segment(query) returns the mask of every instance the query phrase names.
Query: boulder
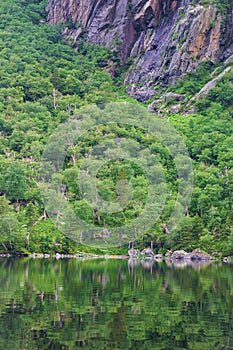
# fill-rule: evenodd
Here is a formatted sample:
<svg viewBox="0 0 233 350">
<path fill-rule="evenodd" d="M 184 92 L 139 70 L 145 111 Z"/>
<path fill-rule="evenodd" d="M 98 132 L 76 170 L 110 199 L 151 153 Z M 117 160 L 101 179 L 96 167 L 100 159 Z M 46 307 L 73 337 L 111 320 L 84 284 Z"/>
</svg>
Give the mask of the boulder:
<svg viewBox="0 0 233 350">
<path fill-rule="evenodd" d="M 178 251 L 174 251 L 171 257 L 173 259 L 181 260 L 185 259 L 188 254 L 188 253 L 183 250 L 176 250 Z"/>
<path fill-rule="evenodd" d="M 166 258 L 168 259 L 172 257 L 172 252 L 173 254 L 172 250 L 168 250 L 165 255 Z"/>
<path fill-rule="evenodd" d="M 141 253 L 139 250 L 135 249 L 130 249 L 128 252 L 129 257 L 136 257 L 142 254 Z"/>
<path fill-rule="evenodd" d="M 141 253 L 143 256 L 152 257 L 154 256 L 154 254 L 151 248 L 147 248 L 143 249 Z"/>
<path fill-rule="evenodd" d="M 223 262 L 225 262 L 232 263 L 233 261 L 233 256 L 231 255 L 232 256 L 228 256 L 223 258 Z"/>
<path fill-rule="evenodd" d="M 181 104 L 176 104 L 171 106 L 169 111 L 171 114 L 175 114 L 179 113 L 179 112 L 181 108 Z"/>
<path fill-rule="evenodd" d="M 198 249 L 193 250 L 190 254 L 190 259 L 193 260 L 212 260 L 212 257 L 207 253 L 198 248 Z"/>
</svg>

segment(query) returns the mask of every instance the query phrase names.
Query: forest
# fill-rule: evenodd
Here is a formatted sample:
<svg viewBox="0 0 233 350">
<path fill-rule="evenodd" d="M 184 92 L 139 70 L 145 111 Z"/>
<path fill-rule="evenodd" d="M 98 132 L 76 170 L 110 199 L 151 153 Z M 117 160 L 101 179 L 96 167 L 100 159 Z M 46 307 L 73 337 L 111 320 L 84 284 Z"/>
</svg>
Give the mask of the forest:
<svg viewBox="0 0 233 350">
<path fill-rule="evenodd" d="M 81 240 L 72 239 L 60 230 L 58 213 L 51 214 L 46 210 L 39 186 L 40 166 L 43 154 L 49 139 L 58 126 L 77 115 L 91 105 L 97 114 L 105 109 L 107 114 L 114 110 L 114 102 L 131 104 L 133 109 L 147 108 L 152 101 L 142 104 L 134 100 L 126 94 L 123 82 L 127 67 L 122 65 L 116 52 L 89 44 L 82 38 L 75 50 L 70 42 L 65 42 L 61 35 L 63 23 L 51 28 L 46 22 L 46 1 L 10 0 L 0 0 L 0 45 L 1 49 L 0 66 L 0 252 L 10 254 L 55 253 L 74 254 L 78 252 L 122 254 L 127 253 L 129 242 L 118 242 L 117 246 L 109 244 L 107 248 L 84 245 Z M 167 149 L 152 136 L 148 136 L 142 128 L 114 123 L 104 126 L 97 126 L 68 149 L 64 164 L 57 175 L 57 184 L 64 184 L 63 194 L 73 211 L 84 221 L 97 227 L 113 227 L 127 224 L 141 213 L 146 204 L 148 193 L 146 174 L 140 167 L 129 161 L 120 160 L 108 162 L 98 173 L 99 191 L 102 198 L 107 202 L 116 200 L 120 189 L 116 187 L 119 180 L 130 182 L 133 189 L 133 195 L 128 198 L 127 204 L 122 211 L 113 215 L 108 215 L 93 209 L 87 201 L 78 181 L 78 175 L 84 160 L 90 156 L 92 148 L 103 140 L 110 143 L 117 138 L 125 137 L 136 141 L 150 150 L 152 162 L 156 155 L 163 167 L 163 173 L 168 193 L 163 210 L 156 223 L 134 241 L 134 246 L 140 249 L 153 244 L 154 251 L 164 254 L 167 250 L 182 249 L 189 251 L 200 248 L 210 253 L 217 252 L 226 256 L 233 255 L 233 216 L 232 212 L 233 200 L 233 80 L 232 69 L 227 71 L 207 95 L 195 102 L 195 108 L 192 113 L 184 113 L 192 98 L 200 91 L 216 72 L 220 74 L 233 63 L 215 65 L 207 61 L 199 67 L 195 73 L 191 73 L 171 87 L 156 87 L 157 99 L 169 93 L 185 95 L 183 110 L 178 113 L 171 113 L 172 99 L 167 99 L 162 107 L 163 116 L 154 116 L 164 119 L 172 125 L 182 138 L 185 144 L 192 162 L 194 177 L 191 200 L 180 223 L 175 230 L 169 231 L 166 227 L 177 197 L 179 181 L 173 160 Z M 108 71 L 108 62 L 114 62 L 118 64 L 117 74 L 112 78 Z M 124 115 L 127 119 L 127 108 Z"/>
</svg>

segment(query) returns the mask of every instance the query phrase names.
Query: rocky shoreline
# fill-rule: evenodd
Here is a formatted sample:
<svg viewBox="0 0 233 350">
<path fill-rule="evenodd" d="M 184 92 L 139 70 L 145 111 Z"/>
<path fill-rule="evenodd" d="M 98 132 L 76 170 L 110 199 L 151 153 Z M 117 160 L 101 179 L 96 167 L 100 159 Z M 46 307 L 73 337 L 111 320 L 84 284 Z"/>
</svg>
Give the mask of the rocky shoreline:
<svg viewBox="0 0 233 350">
<path fill-rule="evenodd" d="M 191 252 L 187 252 L 183 250 L 167 251 L 168 252 L 164 255 L 160 254 L 154 254 L 152 249 L 148 248 L 145 249 L 141 251 L 134 249 L 130 249 L 128 252 L 129 258 L 135 259 L 151 259 L 159 261 L 160 260 L 167 260 L 179 262 L 188 262 L 190 261 L 195 263 L 196 262 L 205 262 L 203 261 L 209 262 L 219 260 L 221 260 L 225 262 L 229 262 L 233 261 L 233 257 L 232 256 L 226 257 L 222 257 L 222 253 L 214 253 L 211 255 L 204 251 L 198 248 L 195 249 Z"/>
<path fill-rule="evenodd" d="M 209 262 L 219 260 L 221 260 L 225 262 L 229 262 L 233 261 L 233 256 L 226 257 L 222 257 L 221 253 L 215 253 L 211 255 L 204 251 L 198 248 L 193 250 L 192 252 L 187 252 L 183 250 L 167 251 L 165 255 L 159 254 L 155 254 L 151 248 L 146 248 L 141 251 L 136 249 L 130 249 L 127 255 L 111 255 L 107 254 L 101 255 L 79 252 L 76 254 L 59 254 L 61 253 L 51 254 L 33 253 L 28 255 L 24 254 L 20 255 L 0 254 L 0 258 L 5 258 L 16 257 L 21 258 L 25 257 L 36 258 L 40 258 L 71 259 L 75 258 L 80 259 L 96 259 L 100 258 L 109 259 L 133 259 L 142 260 L 147 259 L 158 261 L 167 260 L 165 261 L 182 262 L 193 262 L 191 263 L 200 262 Z"/>
<path fill-rule="evenodd" d="M 198 248 L 188 253 L 187 252 L 183 250 L 169 251 L 165 254 L 165 258 L 167 259 L 176 260 L 194 260 L 198 261 L 203 260 L 208 260 L 208 261 L 212 260 L 216 260 L 217 259 L 202 250 Z M 163 259 L 163 255 L 161 254 L 154 254 L 152 250 L 153 249 L 147 248 L 141 251 L 133 249 L 132 249 L 128 251 L 128 255 L 131 257 L 148 257 L 156 259 Z"/>
</svg>

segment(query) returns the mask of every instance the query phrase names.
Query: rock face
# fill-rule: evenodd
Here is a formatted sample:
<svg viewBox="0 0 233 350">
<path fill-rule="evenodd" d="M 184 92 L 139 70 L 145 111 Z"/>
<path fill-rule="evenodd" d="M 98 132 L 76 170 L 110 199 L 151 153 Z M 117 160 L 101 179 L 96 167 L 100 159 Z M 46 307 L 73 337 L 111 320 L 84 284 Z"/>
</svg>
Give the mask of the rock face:
<svg viewBox="0 0 233 350">
<path fill-rule="evenodd" d="M 78 38 L 85 33 L 87 40 L 92 43 L 106 46 L 114 50 L 118 50 L 123 63 L 129 57 L 134 58 L 134 64 L 125 81 L 128 86 L 128 92 L 134 97 L 141 101 L 151 98 L 154 93 L 154 87 L 159 84 L 165 85 L 172 84 L 186 73 L 192 71 L 204 60 L 208 60 L 214 63 L 230 56 L 233 52 L 233 5 L 232 0 L 225 1 L 221 10 L 211 1 L 206 5 L 207 1 L 196 0 L 192 1 L 187 0 L 88 0 L 49 0 L 47 8 L 49 24 L 54 25 L 58 22 L 66 23 L 72 21 L 72 25 L 64 31 L 64 35 L 73 37 L 74 42 L 77 42 Z"/>
</svg>

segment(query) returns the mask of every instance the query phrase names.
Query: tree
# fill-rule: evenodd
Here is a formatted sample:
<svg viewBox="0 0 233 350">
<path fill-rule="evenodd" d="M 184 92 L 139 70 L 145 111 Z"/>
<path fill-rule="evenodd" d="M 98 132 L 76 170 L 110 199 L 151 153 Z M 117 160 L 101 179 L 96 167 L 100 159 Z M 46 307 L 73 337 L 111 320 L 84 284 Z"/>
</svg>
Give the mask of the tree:
<svg viewBox="0 0 233 350">
<path fill-rule="evenodd" d="M 16 213 L 14 211 L 10 205 L 9 206 L 9 201 L 4 197 L 6 196 L 0 196 L 0 218 L 1 216 L 0 225 L 0 243 L 4 248 L 7 252 L 8 249 L 12 250 L 14 247 L 14 243 L 17 239 L 19 232 L 20 227 L 19 224 Z"/>
<path fill-rule="evenodd" d="M 4 174 L 1 175 L 0 180 L 0 185 L 1 193 L 7 195 L 5 196 L 13 202 L 16 202 L 18 207 L 20 201 L 24 199 L 27 199 L 27 193 L 26 193 L 28 188 L 26 175 L 25 172 L 23 165 L 18 161 L 14 161 L 9 164 L 4 173 Z"/>
</svg>

